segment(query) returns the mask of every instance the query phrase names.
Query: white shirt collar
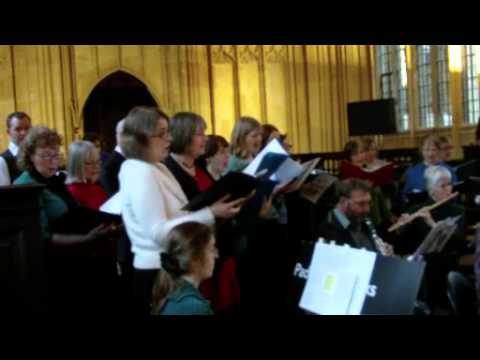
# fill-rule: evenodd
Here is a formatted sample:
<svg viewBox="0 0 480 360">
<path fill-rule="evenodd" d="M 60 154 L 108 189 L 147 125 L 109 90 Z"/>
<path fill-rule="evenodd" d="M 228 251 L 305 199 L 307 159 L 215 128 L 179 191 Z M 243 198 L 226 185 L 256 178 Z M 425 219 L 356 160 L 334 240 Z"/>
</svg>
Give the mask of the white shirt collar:
<svg viewBox="0 0 480 360">
<path fill-rule="evenodd" d="M 124 156 L 124 155 L 119 145 L 116 145 L 115 149 L 113 150 L 119 153 Z"/>
<path fill-rule="evenodd" d="M 15 143 L 11 142 L 10 141 L 8 148 L 12 154 L 12 155 L 16 157 L 18 153 L 19 149 L 19 148 Z"/>
</svg>

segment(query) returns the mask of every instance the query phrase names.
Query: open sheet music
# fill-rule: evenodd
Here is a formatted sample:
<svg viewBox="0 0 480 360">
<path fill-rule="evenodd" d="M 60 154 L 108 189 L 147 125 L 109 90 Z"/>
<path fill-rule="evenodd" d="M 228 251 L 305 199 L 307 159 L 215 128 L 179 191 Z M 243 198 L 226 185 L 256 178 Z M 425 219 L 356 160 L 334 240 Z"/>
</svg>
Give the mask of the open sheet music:
<svg viewBox="0 0 480 360">
<path fill-rule="evenodd" d="M 307 186 L 302 187 L 300 191 L 300 196 L 308 200 L 315 205 L 325 192 L 327 190 L 339 179 L 335 177 L 326 172 L 321 172 L 315 179 L 309 182 Z"/>
<path fill-rule="evenodd" d="M 431 230 L 425 239 L 415 252 L 413 256 L 416 257 L 424 254 L 441 252 L 448 241 L 456 230 L 460 216 L 458 216 L 453 218 L 451 217 L 437 223 Z"/>
</svg>

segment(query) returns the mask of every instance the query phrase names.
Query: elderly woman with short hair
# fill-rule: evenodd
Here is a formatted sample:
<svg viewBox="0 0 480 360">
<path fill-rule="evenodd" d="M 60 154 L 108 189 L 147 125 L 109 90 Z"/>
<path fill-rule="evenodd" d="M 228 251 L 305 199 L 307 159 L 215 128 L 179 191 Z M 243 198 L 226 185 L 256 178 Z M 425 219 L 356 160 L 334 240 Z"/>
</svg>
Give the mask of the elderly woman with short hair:
<svg viewBox="0 0 480 360">
<path fill-rule="evenodd" d="M 457 182 L 457 177 L 453 169 L 448 166 L 441 158 L 441 143 L 436 135 L 430 135 L 423 140 L 421 148 L 422 161 L 410 167 L 405 174 L 405 185 L 402 191 L 404 199 L 405 201 L 407 193 L 416 192 L 422 192 L 426 191 L 425 172 L 429 166 L 441 165 L 446 168 L 450 173 L 452 182 Z"/>
<path fill-rule="evenodd" d="M 464 228 L 464 208 L 453 199 L 446 203 L 430 211 L 420 211 L 419 218 L 414 220 L 402 230 L 400 234 L 402 239 L 396 249 L 403 253 L 410 253 L 414 251 L 426 237 L 436 222 L 452 217 L 460 216 L 454 238 L 449 241 L 446 246 L 445 251 L 456 249 L 463 249 L 463 244 L 465 239 Z M 441 166 L 431 166 L 425 172 L 425 183 L 429 198 L 426 202 L 415 206 L 409 209 L 408 213 L 412 214 L 423 208 L 444 200 L 452 194 L 452 175 L 448 168 Z M 406 220 L 411 215 L 403 214 L 401 219 Z"/>
<path fill-rule="evenodd" d="M 67 177 L 66 182 L 68 190 L 80 205 L 97 211 L 103 203 L 107 200 L 107 194 L 103 188 L 97 183 L 100 175 L 100 151 L 94 144 L 88 141 L 75 141 L 69 147 L 69 156 L 67 164 Z"/>
<path fill-rule="evenodd" d="M 424 240 L 436 223 L 450 217 L 460 217 L 457 223 L 457 229 L 440 253 L 425 254 L 424 258 L 427 264 L 424 278 L 427 291 L 426 296 L 427 303 L 432 307 L 439 305 L 446 305 L 446 289 L 447 275 L 450 271 L 459 270 L 461 265 L 460 259 L 464 255 L 471 253 L 467 245 L 464 232 L 465 214 L 464 208 L 457 203 L 454 198 L 431 211 L 421 211 L 419 217 L 400 229 L 399 235 L 395 245 L 396 253 L 401 255 L 412 254 Z M 425 170 L 425 186 L 430 198 L 424 203 L 410 209 L 409 214 L 417 212 L 422 208 L 447 199 L 452 193 L 452 175 L 448 168 L 441 166 L 431 166 Z M 401 220 L 407 219 L 410 215 L 403 214 Z"/>
</svg>

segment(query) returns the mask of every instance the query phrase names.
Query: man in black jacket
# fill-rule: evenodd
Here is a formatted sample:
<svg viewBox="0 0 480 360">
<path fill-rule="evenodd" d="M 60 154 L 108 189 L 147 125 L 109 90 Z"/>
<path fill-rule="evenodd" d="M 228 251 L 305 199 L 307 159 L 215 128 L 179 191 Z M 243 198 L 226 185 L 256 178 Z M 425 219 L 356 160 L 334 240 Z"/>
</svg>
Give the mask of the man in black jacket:
<svg viewBox="0 0 480 360">
<path fill-rule="evenodd" d="M 101 178 L 100 180 L 101 184 L 107 193 L 110 198 L 112 196 L 119 191 L 119 184 L 118 175 L 122 164 L 125 160 L 125 158 L 120 147 L 120 142 L 124 124 L 124 118 L 117 123 L 116 129 L 116 140 L 117 144 L 114 150 L 111 155 L 102 167 Z"/>
<path fill-rule="evenodd" d="M 20 145 L 23 141 L 27 133 L 31 126 L 31 119 L 25 112 L 13 112 L 7 116 L 6 122 L 6 126 L 10 141 L 8 147 L 4 152 L 0 154 L 0 185 L 10 185 L 21 173 L 17 166 L 16 159 Z"/>
<path fill-rule="evenodd" d="M 327 240 L 332 240 L 341 245 L 346 244 L 355 248 L 364 248 L 370 251 L 381 252 L 375 240 L 377 235 L 368 217 L 371 199 L 370 190 L 368 183 L 362 180 L 352 178 L 337 183 L 337 193 L 338 201 L 336 206 L 328 213 L 324 222 L 320 225 L 319 236 Z M 384 243 L 384 251 L 386 255 L 393 255 L 393 248 L 389 245 Z"/>
<path fill-rule="evenodd" d="M 121 233 L 117 246 L 117 264 L 123 296 L 118 300 L 123 301 L 124 308 L 130 308 L 132 299 L 131 298 L 131 285 L 133 270 L 133 255 L 131 251 L 131 243 L 124 229 Z M 119 191 L 119 184 L 118 175 L 122 164 L 126 159 L 122 152 L 120 145 L 124 124 L 124 118 L 118 122 L 116 129 L 116 141 L 117 145 L 111 155 L 107 160 L 102 167 L 101 179 L 100 180 L 101 184 L 110 198 Z"/>
</svg>

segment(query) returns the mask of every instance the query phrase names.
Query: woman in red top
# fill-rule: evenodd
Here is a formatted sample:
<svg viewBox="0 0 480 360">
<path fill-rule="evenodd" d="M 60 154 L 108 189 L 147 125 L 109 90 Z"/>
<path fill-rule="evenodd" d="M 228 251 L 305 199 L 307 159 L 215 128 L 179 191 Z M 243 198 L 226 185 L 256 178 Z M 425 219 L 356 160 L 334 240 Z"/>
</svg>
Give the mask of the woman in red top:
<svg viewBox="0 0 480 360">
<path fill-rule="evenodd" d="M 179 183 L 189 202 L 199 194 L 205 191 L 216 182 L 207 169 L 207 163 L 204 157 L 208 138 L 205 132 L 207 127 L 203 118 L 198 114 L 187 112 L 182 112 L 174 115 L 169 122 L 169 128 L 172 138 L 170 149 L 170 154 L 164 162 Z M 204 297 L 211 301 L 215 313 L 227 312 L 240 303 L 240 294 L 235 261 L 231 256 L 225 256 L 222 244 L 231 240 L 225 236 L 219 235 L 226 231 L 228 223 L 216 228 L 219 243 L 220 255 L 213 278 L 201 284 L 200 291 Z"/>
<path fill-rule="evenodd" d="M 76 141 L 71 144 L 69 148 L 69 156 L 67 166 L 68 175 L 66 181 L 68 190 L 81 206 L 95 210 L 98 210 L 103 203 L 107 200 L 107 194 L 97 182 L 100 175 L 100 156 L 99 151 L 94 144 L 88 141 Z"/>
</svg>

